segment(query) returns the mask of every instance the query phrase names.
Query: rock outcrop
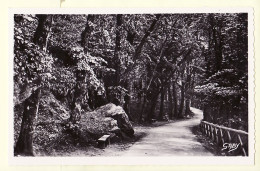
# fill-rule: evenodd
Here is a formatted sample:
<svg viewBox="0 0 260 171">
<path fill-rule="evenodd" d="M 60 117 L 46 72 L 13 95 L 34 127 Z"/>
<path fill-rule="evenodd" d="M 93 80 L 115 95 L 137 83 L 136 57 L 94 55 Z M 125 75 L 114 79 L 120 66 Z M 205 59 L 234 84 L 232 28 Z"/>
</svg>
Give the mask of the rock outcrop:
<svg viewBox="0 0 260 171">
<path fill-rule="evenodd" d="M 134 134 L 134 130 L 131 123 L 130 122 L 128 116 L 125 112 L 122 107 L 118 106 L 114 105 L 116 104 L 109 103 L 109 104 L 102 106 L 91 112 L 82 113 L 80 122 L 79 122 L 78 126 L 81 136 L 86 134 L 90 134 L 98 137 L 104 134 L 115 134 L 119 137 L 132 137 Z"/>
</svg>

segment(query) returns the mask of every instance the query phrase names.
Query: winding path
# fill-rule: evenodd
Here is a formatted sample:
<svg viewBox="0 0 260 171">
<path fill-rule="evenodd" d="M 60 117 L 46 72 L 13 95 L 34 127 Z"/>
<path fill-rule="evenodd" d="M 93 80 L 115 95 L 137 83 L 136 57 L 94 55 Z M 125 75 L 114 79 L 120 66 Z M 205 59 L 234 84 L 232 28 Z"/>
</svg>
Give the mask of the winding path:
<svg viewBox="0 0 260 171">
<path fill-rule="evenodd" d="M 213 156 L 213 154 L 204 148 L 201 143 L 198 142 L 195 135 L 192 133 L 191 128 L 199 124 L 201 119 L 202 119 L 203 115 L 202 111 L 195 108 L 190 109 L 196 114 L 193 118 L 186 120 L 179 121 L 172 123 L 167 124 L 163 126 L 152 128 L 148 131 L 148 135 L 137 142 L 126 151 L 125 150 L 123 156 Z"/>
</svg>

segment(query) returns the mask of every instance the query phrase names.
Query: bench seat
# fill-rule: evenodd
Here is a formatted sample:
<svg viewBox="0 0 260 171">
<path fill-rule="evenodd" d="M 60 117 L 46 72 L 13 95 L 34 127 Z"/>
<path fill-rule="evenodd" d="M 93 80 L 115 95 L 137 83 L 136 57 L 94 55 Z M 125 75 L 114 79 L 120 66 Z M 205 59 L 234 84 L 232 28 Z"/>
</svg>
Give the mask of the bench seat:
<svg viewBox="0 0 260 171">
<path fill-rule="evenodd" d="M 103 135 L 102 137 L 98 139 L 98 147 L 103 149 L 107 146 L 110 145 L 110 135 Z"/>
</svg>

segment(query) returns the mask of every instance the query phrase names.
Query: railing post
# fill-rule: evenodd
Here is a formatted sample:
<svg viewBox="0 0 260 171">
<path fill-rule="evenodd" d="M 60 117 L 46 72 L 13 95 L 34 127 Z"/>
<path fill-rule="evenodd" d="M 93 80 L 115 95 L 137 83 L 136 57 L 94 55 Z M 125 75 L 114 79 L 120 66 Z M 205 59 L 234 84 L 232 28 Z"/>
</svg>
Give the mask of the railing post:
<svg viewBox="0 0 260 171">
<path fill-rule="evenodd" d="M 205 127 L 205 123 L 203 123 L 202 127 L 204 135 L 206 132 Z"/>
<path fill-rule="evenodd" d="M 206 126 L 205 122 L 203 126 L 204 130 L 204 134 L 206 135 L 207 133 Z"/>
<path fill-rule="evenodd" d="M 213 126 L 209 125 L 209 135 L 212 140 L 212 127 Z"/>
<path fill-rule="evenodd" d="M 202 133 L 204 133 L 203 124 L 202 120 L 200 124 L 200 129 Z"/>
<path fill-rule="evenodd" d="M 207 128 L 207 124 L 205 122 L 205 135 L 207 136 L 208 133 Z"/>
<path fill-rule="evenodd" d="M 223 145 L 225 143 L 222 130 L 220 127 L 220 133 L 222 144 L 220 145 Z"/>
<path fill-rule="evenodd" d="M 211 126 L 211 134 L 213 142 L 215 141 L 214 132 L 214 128 L 215 130 L 214 126 Z"/>
<path fill-rule="evenodd" d="M 233 143 L 228 145 L 233 145 L 240 143 L 241 145 L 241 150 L 237 151 L 232 150 L 227 154 L 230 155 L 237 155 L 242 153 L 242 155 L 247 156 L 248 154 L 248 150 L 246 142 L 244 144 L 244 138 L 248 140 L 248 133 L 244 131 L 230 128 L 224 126 L 220 126 L 215 124 L 206 122 L 207 121 L 202 121 L 201 124 L 202 131 L 205 135 L 206 136 L 212 139 L 213 142 L 220 146 L 224 145 L 226 143 Z M 243 136 L 247 136 L 247 137 L 241 137 Z"/>
<path fill-rule="evenodd" d="M 238 135 L 237 133 L 238 137 L 242 150 L 244 156 L 247 156 L 246 152 L 244 148 L 244 145 L 241 138 L 239 134 Z"/>
<path fill-rule="evenodd" d="M 219 141 L 217 128 L 215 126 L 215 136 L 216 142 L 219 146 Z"/>
<path fill-rule="evenodd" d="M 228 140 L 230 144 L 232 141 L 230 134 L 230 133 L 227 129 L 226 131 L 228 136 Z"/>
<path fill-rule="evenodd" d="M 207 125 L 208 130 L 208 134 L 209 138 L 211 133 L 210 132 L 210 125 Z"/>
</svg>

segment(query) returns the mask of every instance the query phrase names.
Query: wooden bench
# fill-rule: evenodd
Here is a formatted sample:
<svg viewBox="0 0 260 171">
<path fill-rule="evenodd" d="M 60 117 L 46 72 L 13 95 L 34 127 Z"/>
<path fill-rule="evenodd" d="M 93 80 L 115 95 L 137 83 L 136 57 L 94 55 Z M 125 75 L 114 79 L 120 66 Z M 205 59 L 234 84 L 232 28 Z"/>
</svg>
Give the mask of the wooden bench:
<svg viewBox="0 0 260 171">
<path fill-rule="evenodd" d="M 98 139 L 98 147 L 103 149 L 107 146 L 110 145 L 110 135 L 103 135 L 102 137 Z"/>
<path fill-rule="evenodd" d="M 156 119 L 151 119 L 152 124 L 153 123 L 156 122 Z"/>
</svg>

